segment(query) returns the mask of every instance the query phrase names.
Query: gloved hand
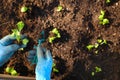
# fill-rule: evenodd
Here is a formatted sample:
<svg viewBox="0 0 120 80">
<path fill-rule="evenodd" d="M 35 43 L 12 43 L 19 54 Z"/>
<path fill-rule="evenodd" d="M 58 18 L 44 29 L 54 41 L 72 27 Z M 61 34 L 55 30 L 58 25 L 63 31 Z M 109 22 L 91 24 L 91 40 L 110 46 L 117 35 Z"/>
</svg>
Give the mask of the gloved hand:
<svg viewBox="0 0 120 80">
<path fill-rule="evenodd" d="M 0 66 L 1 66 L 9 60 L 10 58 L 14 53 L 16 51 L 21 48 L 27 47 L 24 45 L 12 44 L 15 39 L 15 38 L 10 35 L 8 35 L 6 36 L 0 40 Z M 24 37 L 23 35 L 22 37 Z"/>
<path fill-rule="evenodd" d="M 35 56 L 36 54 L 37 56 L 37 63 L 35 71 L 36 75 L 36 80 L 50 80 L 52 68 L 53 60 L 52 59 L 51 52 L 50 51 L 45 49 L 46 48 L 42 48 L 39 44 L 37 47 L 37 48 L 36 52 L 35 50 L 31 50 L 29 53 L 28 60 L 31 61 Z"/>
</svg>

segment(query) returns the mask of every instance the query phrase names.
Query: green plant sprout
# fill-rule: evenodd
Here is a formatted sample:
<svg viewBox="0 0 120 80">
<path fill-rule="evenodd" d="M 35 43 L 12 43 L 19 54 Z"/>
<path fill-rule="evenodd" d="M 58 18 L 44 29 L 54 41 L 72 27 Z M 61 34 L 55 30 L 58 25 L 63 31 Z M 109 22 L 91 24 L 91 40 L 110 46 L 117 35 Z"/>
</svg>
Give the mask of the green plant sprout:
<svg viewBox="0 0 120 80">
<path fill-rule="evenodd" d="M 96 49 L 95 52 L 97 54 L 98 54 L 98 50 L 97 50 L 99 47 L 100 46 L 104 44 L 107 44 L 107 41 L 106 40 L 98 39 L 97 38 L 97 42 L 95 44 L 91 44 L 85 47 L 90 51 L 93 49 Z"/>
<path fill-rule="evenodd" d="M 49 38 L 49 42 L 52 43 L 53 43 L 53 41 L 57 38 L 61 38 L 61 36 L 58 30 L 56 29 L 58 28 L 54 28 L 51 32 L 51 33 L 55 35 L 50 37 Z"/>
<path fill-rule="evenodd" d="M 106 3 L 110 3 L 111 1 L 110 0 L 106 0 Z"/>
<path fill-rule="evenodd" d="M 96 66 L 95 69 L 96 70 L 91 73 L 92 77 L 93 76 L 97 73 L 101 72 L 103 70 L 101 68 Z"/>
<path fill-rule="evenodd" d="M 21 12 L 23 12 L 23 13 L 27 11 L 28 9 L 28 7 L 24 6 L 21 8 Z"/>
<path fill-rule="evenodd" d="M 57 8 L 57 10 L 58 12 L 62 11 L 63 8 L 60 4 Z"/>
<path fill-rule="evenodd" d="M 19 44 L 20 42 L 21 41 L 24 45 L 28 45 L 26 44 L 30 41 L 26 38 L 25 39 L 21 39 L 21 31 L 24 27 L 25 25 L 23 21 L 19 21 L 17 24 L 17 29 L 12 29 L 12 33 L 11 36 L 15 37 Z"/>
<path fill-rule="evenodd" d="M 94 47 L 94 45 L 88 45 L 87 48 L 89 51 L 93 49 Z"/>
<path fill-rule="evenodd" d="M 6 72 L 14 76 L 17 76 L 18 75 L 17 71 L 13 68 L 11 67 L 7 67 L 5 70 Z"/>
<path fill-rule="evenodd" d="M 54 63 L 53 62 L 52 68 L 53 72 L 57 72 L 58 74 L 59 70 L 56 68 L 56 64 Z"/>
<path fill-rule="evenodd" d="M 105 11 L 101 10 L 101 13 L 99 17 L 98 17 L 100 21 L 99 23 L 103 25 L 105 25 L 109 23 L 109 20 L 107 18 L 103 18 L 105 17 Z"/>
<path fill-rule="evenodd" d="M 26 44 L 30 41 L 29 40 L 25 38 L 25 39 L 22 40 L 22 42 L 24 45 L 28 45 Z"/>
</svg>

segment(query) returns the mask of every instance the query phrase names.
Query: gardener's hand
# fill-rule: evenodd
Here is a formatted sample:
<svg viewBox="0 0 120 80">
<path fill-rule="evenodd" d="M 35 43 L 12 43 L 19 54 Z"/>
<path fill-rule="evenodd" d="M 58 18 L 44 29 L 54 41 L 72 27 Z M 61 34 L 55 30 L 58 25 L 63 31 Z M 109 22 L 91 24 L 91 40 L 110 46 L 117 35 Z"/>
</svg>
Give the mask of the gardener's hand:
<svg viewBox="0 0 120 80">
<path fill-rule="evenodd" d="M 8 35 L 6 36 L 0 40 L 0 66 L 1 66 L 9 60 L 10 58 L 14 53 L 16 51 L 21 48 L 23 48 L 27 46 L 23 45 L 12 44 L 15 39 L 15 38 L 10 35 Z M 22 37 L 24 37 L 23 35 Z"/>
<path fill-rule="evenodd" d="M 36 80 L 50 80 L 52 68 L 53 60 L 52 59 L 51 52 L 50 51 L 45 49 L 46 48 L 42 48 L 42 47 L 38 45 L 37 48 L 37 50 L 35 51 L 31 50 L 33 51 L 30 51 L 30 53 L 28 59 L 29 60 L 33 58 L 33 55 L 34 57 L 37 52 L 37 59 L 38 59 L 35 71 L 36 75 Z"/>
</svg>

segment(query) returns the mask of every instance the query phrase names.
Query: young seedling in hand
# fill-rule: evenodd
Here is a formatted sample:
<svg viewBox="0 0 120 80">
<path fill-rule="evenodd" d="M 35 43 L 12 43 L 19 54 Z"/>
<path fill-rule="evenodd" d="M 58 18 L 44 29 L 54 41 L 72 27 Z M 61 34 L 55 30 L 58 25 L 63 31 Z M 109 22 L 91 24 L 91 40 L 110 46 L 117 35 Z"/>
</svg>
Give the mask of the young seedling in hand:
<svg viewBox="0 0 120 80">
<path fill-rule="evenodd" d="M 12 32 L 11 36 L 15 37 L 18 43 L 22 42 L 22 44 L 27 45 L 27 43 L 30 41 L 26 38 L 22 39 L 21 36 L 21 32 L 25 25 L 23 21 L 19 21 L 17 24 L 17 29 L 12 29 Z"/>
</svg>

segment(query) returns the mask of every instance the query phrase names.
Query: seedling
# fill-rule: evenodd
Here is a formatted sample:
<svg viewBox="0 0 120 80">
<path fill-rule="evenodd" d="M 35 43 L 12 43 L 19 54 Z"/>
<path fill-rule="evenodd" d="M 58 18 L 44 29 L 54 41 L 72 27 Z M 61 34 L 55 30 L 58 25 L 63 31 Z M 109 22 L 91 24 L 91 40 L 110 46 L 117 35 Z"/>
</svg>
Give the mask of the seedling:
<svg viewBox="0 0 120 80">
<path fill-rule="evenodd" d="M 28 45 L 26 44 L 30 41 L 29 40 L 25 38 L 26 39 L 22 39 L 21 36 L 21 31 L 24 27 L 25 25 L 23 21 L 19 21 L 17 24 L 17 29 L 12 29 L 13 34 L 12 32 L 11 36 L 15 37 L 19 44 L 21 41 L 24 45 Z"/>
<path fill-rule="evenodd" d="M 102 44 L 107 44 L 107 41 L 106 40 L 98 39 L 97 38 L 97 42 L 95 44 L 91 44 L 85 47 L 90 51 L 93 49 L 95 49 L 95 53 L 98 54 L 98 50 L 99 46 L 104 45 Z"/>
<path fill-rule="evenodd" d="M 58 38 L 61 38 L 61 36 L 58 30 L 56 29 L 58 28 L 54 28 L 51 32 L 50 30 L 51 36 L 50 38 L 49 36 L 49 42 L 52 43 L 53 43 L 54 40 Z"/>
<path fill-rule="evenodd" d="M 94 45 L 88 45 L 87 48 L 89 51 L 93 49 L 94 47 Z"/>
<path fill-rule="evenodd" d="M 21 8 L 21 12 L 23 12 L 23 13 L 27 11 L 28 9 L 28 7 L 24 6 Z"/>
<path fill-rule="evenodd" d="M 22 40 L 22 42 L 24 45 L 28 45 L 26 44 L 30 41 L 29 40 L 25 38 L 25 39 Z"/>
<path fill-rule="evenodd" d="M 57 10 L 58 12 L 62 11 L 63 8 L 60 4 L 57 8 Z"/>
<path fill-rule="evenodd" d="M 57 72 L 58 74 L 59 70 L 56 68 L 56 64 L 54 63 L 53 62 L 52 68 L 53 72 Z"/>
<path fill-rule="evenodd" d="M 92 77 L 93 76 L 97 73 L 101 72 L 103 70 L 101 68 L 96 66 L 95 69 L 96 70 L 91 73 Z"/>
<path fill-rule="evenodd" d="M 100 21 L 99 23 L 103 25 L 105 25 L 109 23 L 109 20 L 107 18 L 103 18 L 105 17 L 105 11 L 101 10 L 101 13 L 99 17 L 98 17 Z"/>
<path fill-rule="evenodd" d="M 5 70 L 6 72 L 14 76 L 17 76 L 18 75 L 17 71 L 13 68 L 11 67 L 7 67 Z"/>
<path fill-rule="evenodd" d="M 106 3 L 110 3 L 111 1 L 110 0 L 106 0 Z"/>
</svg>

